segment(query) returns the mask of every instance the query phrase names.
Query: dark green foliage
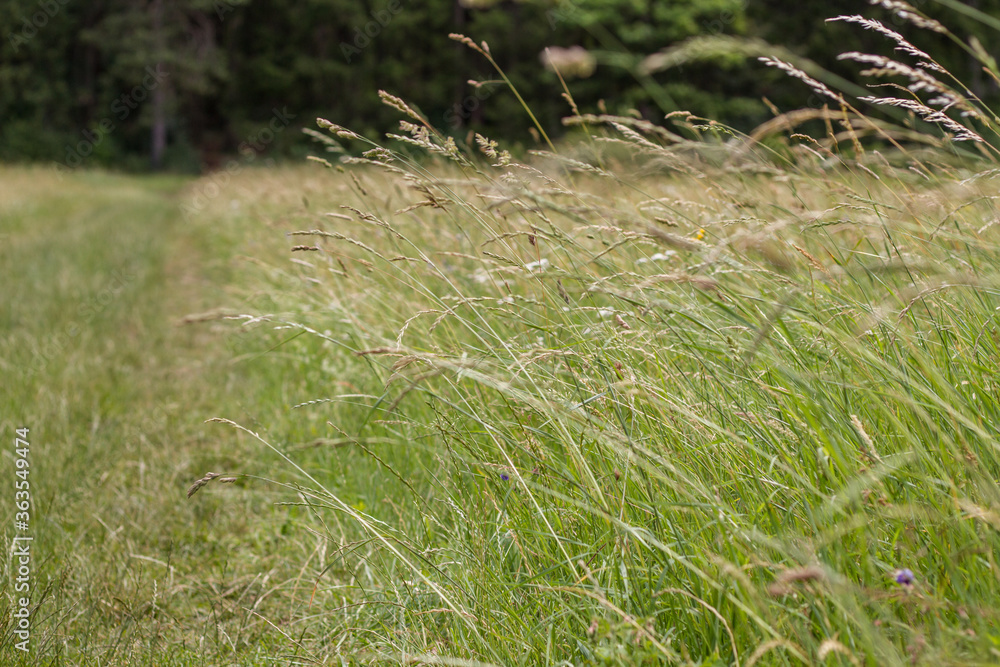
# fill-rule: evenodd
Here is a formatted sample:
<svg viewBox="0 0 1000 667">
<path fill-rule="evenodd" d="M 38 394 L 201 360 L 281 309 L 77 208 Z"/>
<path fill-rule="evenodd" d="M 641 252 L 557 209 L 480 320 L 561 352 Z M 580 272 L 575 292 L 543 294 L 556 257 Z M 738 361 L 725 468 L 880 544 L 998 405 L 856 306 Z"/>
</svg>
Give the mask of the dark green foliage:
<svg viewBox="0 0 1000 667">
<path fill-rule="evenodd" d="M 505 84 L 489 83 L 475 89 L 467 81 L 495 81 L 496 73 L 476 54 L 447 38 L 454 31 L 486 43 L 550 135 L 561 134 L 560 117 L 570 114 L 558 77 L 539 62 L 545 46 L 584 46 L 599 63 L 592 77 L 566 81 L 582 112 L 596 112 L 602 103 L 611 113 L 635 113 L 659 123 L 667 112 L 683 109 L 747 130 L 770 117 L 762 96 L 786 110 L 803 105 L 802 85 L 735 53 L 645 76 L 638 70 L 642 58 L 694 36 L 727 35 L 758 38 L 788 47 L 847 79 L 855 77 L 857 67 L 835 60 L 839 51 L 852 50 L 890 54 L 892 45 L 879 35 L 843 24 L 823 24 L 825 16 L 863 12 L 885 21 L 967 80 L 975 93 L 990 102 L 998 88 L 961 47 L 940 35 L 918 29 L 881 10 L 846 1 L 832 3 L 729 0 L 659 2 L 636 0 L 533 0 L 524 2 L 479 0 L 366 0 L 307 0 L 291 3 L 268 0 L 106 0 L 84 3 L 62 0 L 0 0 L 0 25 L 6 27 L 0 52 L 0 160 L 52 160 L 69 167 L 85 164 L 122 167 L 161 166 L 177 169 L 217 168 L 230 156 L 300 155 L 312 149 L 298 130 L 320 115 L 370 136 L 395 128 L 394 113 L 381 105 L 375 91 L 382 88 L 412 103 L 436 126 L 463 141 L 472 129 L 524 145 L 534 145 L 523 108 Z M 991 29 L 982 20 L 1000 9 L 998 0 L 988 0 L 960 12 L 931 2 L 915 3 L 920 10 L 947 21 L 961 39 L 974 35 L 988 47 Z M 277 133 L 267 141 L 252 141 L 283 107 L 295 116 L 289 132 Z M 152 90 L 147 87 L 151 70 L 168 74 Z"/>
</svg>

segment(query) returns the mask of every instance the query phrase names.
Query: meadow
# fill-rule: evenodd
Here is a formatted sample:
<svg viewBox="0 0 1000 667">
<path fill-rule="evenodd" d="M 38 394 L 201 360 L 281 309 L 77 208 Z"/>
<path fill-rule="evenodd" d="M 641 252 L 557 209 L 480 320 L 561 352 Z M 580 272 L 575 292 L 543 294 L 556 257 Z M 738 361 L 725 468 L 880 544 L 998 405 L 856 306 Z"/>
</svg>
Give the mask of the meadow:
<svg viewBox="0 0 1000 667">
<path fill-rule="evenodd" d="M 34 637 L 41 664 L 315 664 L 386 661 L 434 664 L 988 664 L 996 659 L 997 539 L 997 233 L 993 173 L 923 155 L 899 168 L 877 154 L 865 165 L 802 152 L 784 165 L 712 145 L 646 146 L 629 132 L 613 132 L 574 153 L 515 163 L 484 142 L 486 159 L 434 166 L 396 156 L 395 164 L 250 170 L 220 183 L 7 169 L 3 196 L 6 412 L 31 429 L 38 592 Z"/>
<path fill-rule="evenodd" d="M 404 120 L 386 147 L 319 118 L 328 152 L 308 164 L 184 179 L 14 168 L 0 170 L 0 252 L 4 434 L 30 427 L 34 594 L 31 656 L 15 651 L 15 560 L 5 562 L 2 653 L 11 664 L 60 664 L 819 665 L 996 664 L 1000 659 L 998 548 L 1000 544 L 997 360 L 1000 356 L 1000 235 L 994 150 L 985 138 L 916 109 L 901 126 L 873 120 L 788 63 L 771 61 L 839 103 L 781 115 L 748 137 L 715 122 L 679 113 L 662 127 L 627 116 L 570 115 L 576 138 L 512 157 L 498 141 L 476 135 L 458 146 L 402 100 L 382 95 Z M 14 535 L 14 505 L 1 503 L 5 538 Z M 13 498 L 16 453 L 8 447 L 3 460 Z M 951 105 L 980 112 L 974 101 L 956 97 Z"/>
</svg>

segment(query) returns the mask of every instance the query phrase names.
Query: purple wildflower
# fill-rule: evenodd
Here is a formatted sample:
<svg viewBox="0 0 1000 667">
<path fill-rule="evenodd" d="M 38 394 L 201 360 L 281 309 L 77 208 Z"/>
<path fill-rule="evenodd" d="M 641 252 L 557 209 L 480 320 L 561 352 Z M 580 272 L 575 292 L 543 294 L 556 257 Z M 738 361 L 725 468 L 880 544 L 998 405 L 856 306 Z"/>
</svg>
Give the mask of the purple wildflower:
<svg viewBox="0 0 1000 667">
<path fill-rule="evenodd" d="M 502 473 L 501 475 L 501 479 L 504 481 L 508 481 L 509 480 L 509 476 L 505 473 Z"/>
<path fill-rule="evenodd" d="M 905 586 L 912 586 L 915 582 L 915 574 L 909 569 L 904 568 L 897 571 L 894 576 L 895 583 Z"/>
</svg>

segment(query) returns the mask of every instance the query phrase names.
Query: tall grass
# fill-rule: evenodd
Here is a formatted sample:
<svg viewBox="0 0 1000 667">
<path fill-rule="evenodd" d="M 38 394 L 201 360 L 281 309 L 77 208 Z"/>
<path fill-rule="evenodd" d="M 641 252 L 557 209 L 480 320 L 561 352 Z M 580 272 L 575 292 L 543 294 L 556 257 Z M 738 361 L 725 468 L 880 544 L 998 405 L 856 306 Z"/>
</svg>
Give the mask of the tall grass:
<svg viewBox="0 0 1000 667">
<path fill-rule="evenodd" d="M 990 162 L 904 146 L 905 131 L 862 116 L 851 106 L 806 112 L 829 123 L 827 137 L 760 143 L 707 120 L 675 116 L 672 131 L 626 118 L 574 116 L 567 122 L 592 125 L 589 141 L 517 161 L 486 137 L 477 137 L 478 156 L 436 133 L 417 112 L 387 94 L 385 100 L 408 116 L 398 137 L 440 158 L 437 167 L 372 142 L 364 158 L 348 158 L 352 192 L 321 196 L 309 206 L 327 215 L 289 237 L 297 261 L 273 312 L 245 315 L 308 334 L 311 363 L 325 371 L 330 391 L 296 408 L 329 429 L 314 445 L 348 452 L 325 469 L 301 467 L 290 452 L 275 445 L 326 546 L 308 565 L 316 582 L 310 610 L 326 623 L 307 648 L 317 661 L 337 656 L 433 664 L 987 664 L 1000 660 L 998 623 L 1000 523 L 997 362 L 1000 273 L 995 178 Z M 369 141 L 328 121 L 319 122 L 344 140 Z M 366 471 L 363 487 L 355 483 L 344 462 Z"/>
</svg>

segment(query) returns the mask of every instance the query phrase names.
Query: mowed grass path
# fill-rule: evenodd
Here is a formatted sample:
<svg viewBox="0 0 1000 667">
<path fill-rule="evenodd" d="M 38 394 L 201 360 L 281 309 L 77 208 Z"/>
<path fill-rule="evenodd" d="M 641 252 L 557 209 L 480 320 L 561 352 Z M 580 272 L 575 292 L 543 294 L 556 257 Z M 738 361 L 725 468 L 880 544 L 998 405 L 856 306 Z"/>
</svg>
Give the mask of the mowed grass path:
<svg viewBox="0 0 1000 667">
<path fill-rule="evenodd" d="M 245 471 L 267 468 L 267 461 L 254 461 L 257 446 L 231 429 L 202 423 L 210 417 L 254 418 L 246 405 L 282 395 L 288 380 L 270 358 L 233 363 L 235 340 L 214 323 L 180 326 L 182 317 L 226 303 L 217 286 L 231 278 L 237 246 L 225 230 L 182 217 L 178 197 L 187 182 L 176 178 L 130 178 L 86 172 L 63 178 L 48 170 L 1 169 L 0 178 L 0 363 L 4 377 L 0 415 L 4 446 L 0 472 L 0 523 L 6 547 L 14 536 L 15 428 L 30 428 L 31 553 L 32 603 L 30 654 L 15 650 L 10 626 L 0 628 L 0 663 L 118 665 L 255 664 L 264 656 L 293 655 L 297 649 L 272 628 L 288 604 L 310 595 L 309 583 L 298 582 L 302 545 L 280 535 L 291 516 L 286 508 L 275 508 L 269 489 L 232 487 L 188 501 L 184 493 L 193 480 L 227 461 Z M 16 563 L 4 558 L 0 618 L 10 623 Z"/>
</svg>

